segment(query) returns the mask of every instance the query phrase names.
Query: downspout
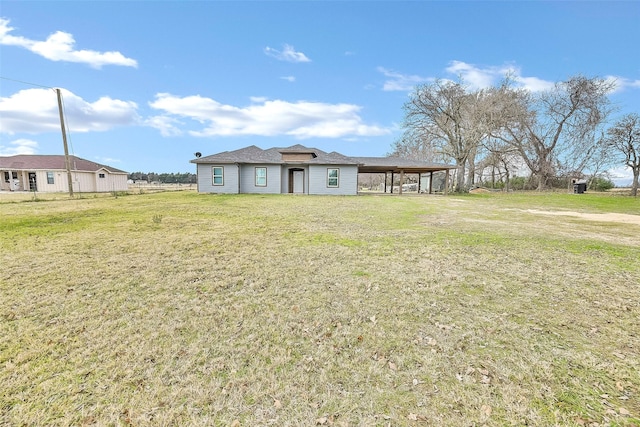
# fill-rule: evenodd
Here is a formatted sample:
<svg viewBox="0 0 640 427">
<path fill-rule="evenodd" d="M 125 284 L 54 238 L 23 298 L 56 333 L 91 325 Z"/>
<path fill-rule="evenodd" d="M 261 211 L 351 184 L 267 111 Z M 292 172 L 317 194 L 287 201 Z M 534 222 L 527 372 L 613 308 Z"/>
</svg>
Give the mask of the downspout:
<svg viewBox="0 0 640 427">
<path fill-rule="evenodd" d="M 238 190 L 238 194 L 241 194 L 241 165 L 238 163 L 236 163 L 237 168 L 237 172 Z"/>
</svg>

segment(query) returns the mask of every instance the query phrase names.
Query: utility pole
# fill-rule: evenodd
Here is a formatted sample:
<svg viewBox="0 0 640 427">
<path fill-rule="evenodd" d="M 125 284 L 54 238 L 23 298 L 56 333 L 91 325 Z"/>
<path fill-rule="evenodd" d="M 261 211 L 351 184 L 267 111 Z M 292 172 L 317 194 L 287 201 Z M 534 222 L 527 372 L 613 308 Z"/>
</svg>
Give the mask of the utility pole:
<svg viewBox="0 0 640 427">
<path fill-rule="evenodd" d="M 65 164 L 67 172 L 67 179 L 70 197 L 74 197 L 73 191 L 71 171 L 71 165 L 69 156 L 68 149 L 64 119 L 63 113 L 61 92 L 59 88 L 56 89 L 61 126 L 65 158 Z"/>
</svg>

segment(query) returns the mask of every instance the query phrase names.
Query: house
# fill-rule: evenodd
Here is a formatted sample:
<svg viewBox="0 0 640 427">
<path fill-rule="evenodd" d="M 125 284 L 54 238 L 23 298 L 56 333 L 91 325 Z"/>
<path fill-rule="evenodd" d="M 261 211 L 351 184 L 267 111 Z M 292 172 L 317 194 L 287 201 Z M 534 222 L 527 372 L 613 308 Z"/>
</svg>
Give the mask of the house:
<svg viewBox="0 0 640 427">
<path fill-rule="evenodd" d="M 270 194 L 287 193 L 326 195 L 356 195 L 358 191 L 358 173 L 391 173 L 392 188 L 395 174 L 400 174 L 401 183 L 405 173 L 415 173 L 420 174 L 439 171 L 445 171 L 447 178 L 450 170 L 456 167 L 451 165 L 427 163 L 393 157 L 349 157 L 336 152 L 327 153 L 319 149 L 306 147 L 298 144 L 290 147 L 264 149 L 254 146 L 197 158 L 190 161 L 197 166 L 197 183 L 198 193 L 266 193 Z"/>
<path fill-rule="evenodd" d="M 65 155 L 15 155 L 13 156 L 0 156 L 0 191 L 69 192 Z M 69 156 L 71 173 L 71 180 L 74 192 L 99 192 L 124 191 L 128 190 L 127 179 L 127 172 L 108 166 L 100 164 L 74 156 Z"/>
</svg>

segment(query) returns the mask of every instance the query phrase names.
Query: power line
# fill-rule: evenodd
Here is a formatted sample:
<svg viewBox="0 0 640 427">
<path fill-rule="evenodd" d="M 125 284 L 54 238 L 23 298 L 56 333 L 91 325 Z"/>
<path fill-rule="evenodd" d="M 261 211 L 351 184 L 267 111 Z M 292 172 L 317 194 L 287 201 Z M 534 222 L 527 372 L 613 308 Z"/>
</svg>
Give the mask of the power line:
<svg viewBox="0 0 640 427">
<path fill-rule="evenodd" d="M 48 86 L 16 79 L 0 76 L 0 79 L 5 80 L 11 81 L 24 84 L 53 90 L 55 93 L 56 89 L 57 88 L 55 88 Z M 68 129 L 68 123 L 66 119 L 66 114 L 64 120 L 66 127 L 67 131 L 66 133 L 70 140 L 70 133 Z M 64 106 L 64 101 L 61 96 L 61 98 L 63 105 L 63 110 L 67 110 Z M 71 141 L 71 146 L 72 152 L 74 155 L 73 145 Z"/>
<path fill-rule="evenodd" d="M 55 89 L 52 87 L 48 86 L 30 82 L 10 78 L 6 77 L 0 76 L 0 79 L 16 82 L 20 83 L 34 86 L 44 88 L 51 89 Z"/>
</svg>

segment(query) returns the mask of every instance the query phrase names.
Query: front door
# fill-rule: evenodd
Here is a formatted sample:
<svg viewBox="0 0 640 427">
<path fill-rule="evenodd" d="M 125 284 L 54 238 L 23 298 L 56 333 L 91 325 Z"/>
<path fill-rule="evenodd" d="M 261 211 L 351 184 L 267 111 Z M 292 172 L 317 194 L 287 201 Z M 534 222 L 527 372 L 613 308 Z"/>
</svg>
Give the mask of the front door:
<svg viewBox="0 0 640 427">
<path fill-rule="evenodd" d="M 32 172 L 29 172 L 28 176 L 29 182 L 29 190 L 33 192 L 36 192 L 37 190 L 37 184 L 36 177 L 36 173 Z"/>
<path fill-rule="evenodd" d="M 293 172 L 293 193 L 304 193 L 304 171 L 302 170 L 297 170 Z"/>
<path fill-rule="evenodd" d="M 305 189 L 304 188 L 304 178 L 305 174 L 303 169 L 289 169 L 289 193 L 297 193 L 299 194 L 304 193 Z"/>
</svg>

